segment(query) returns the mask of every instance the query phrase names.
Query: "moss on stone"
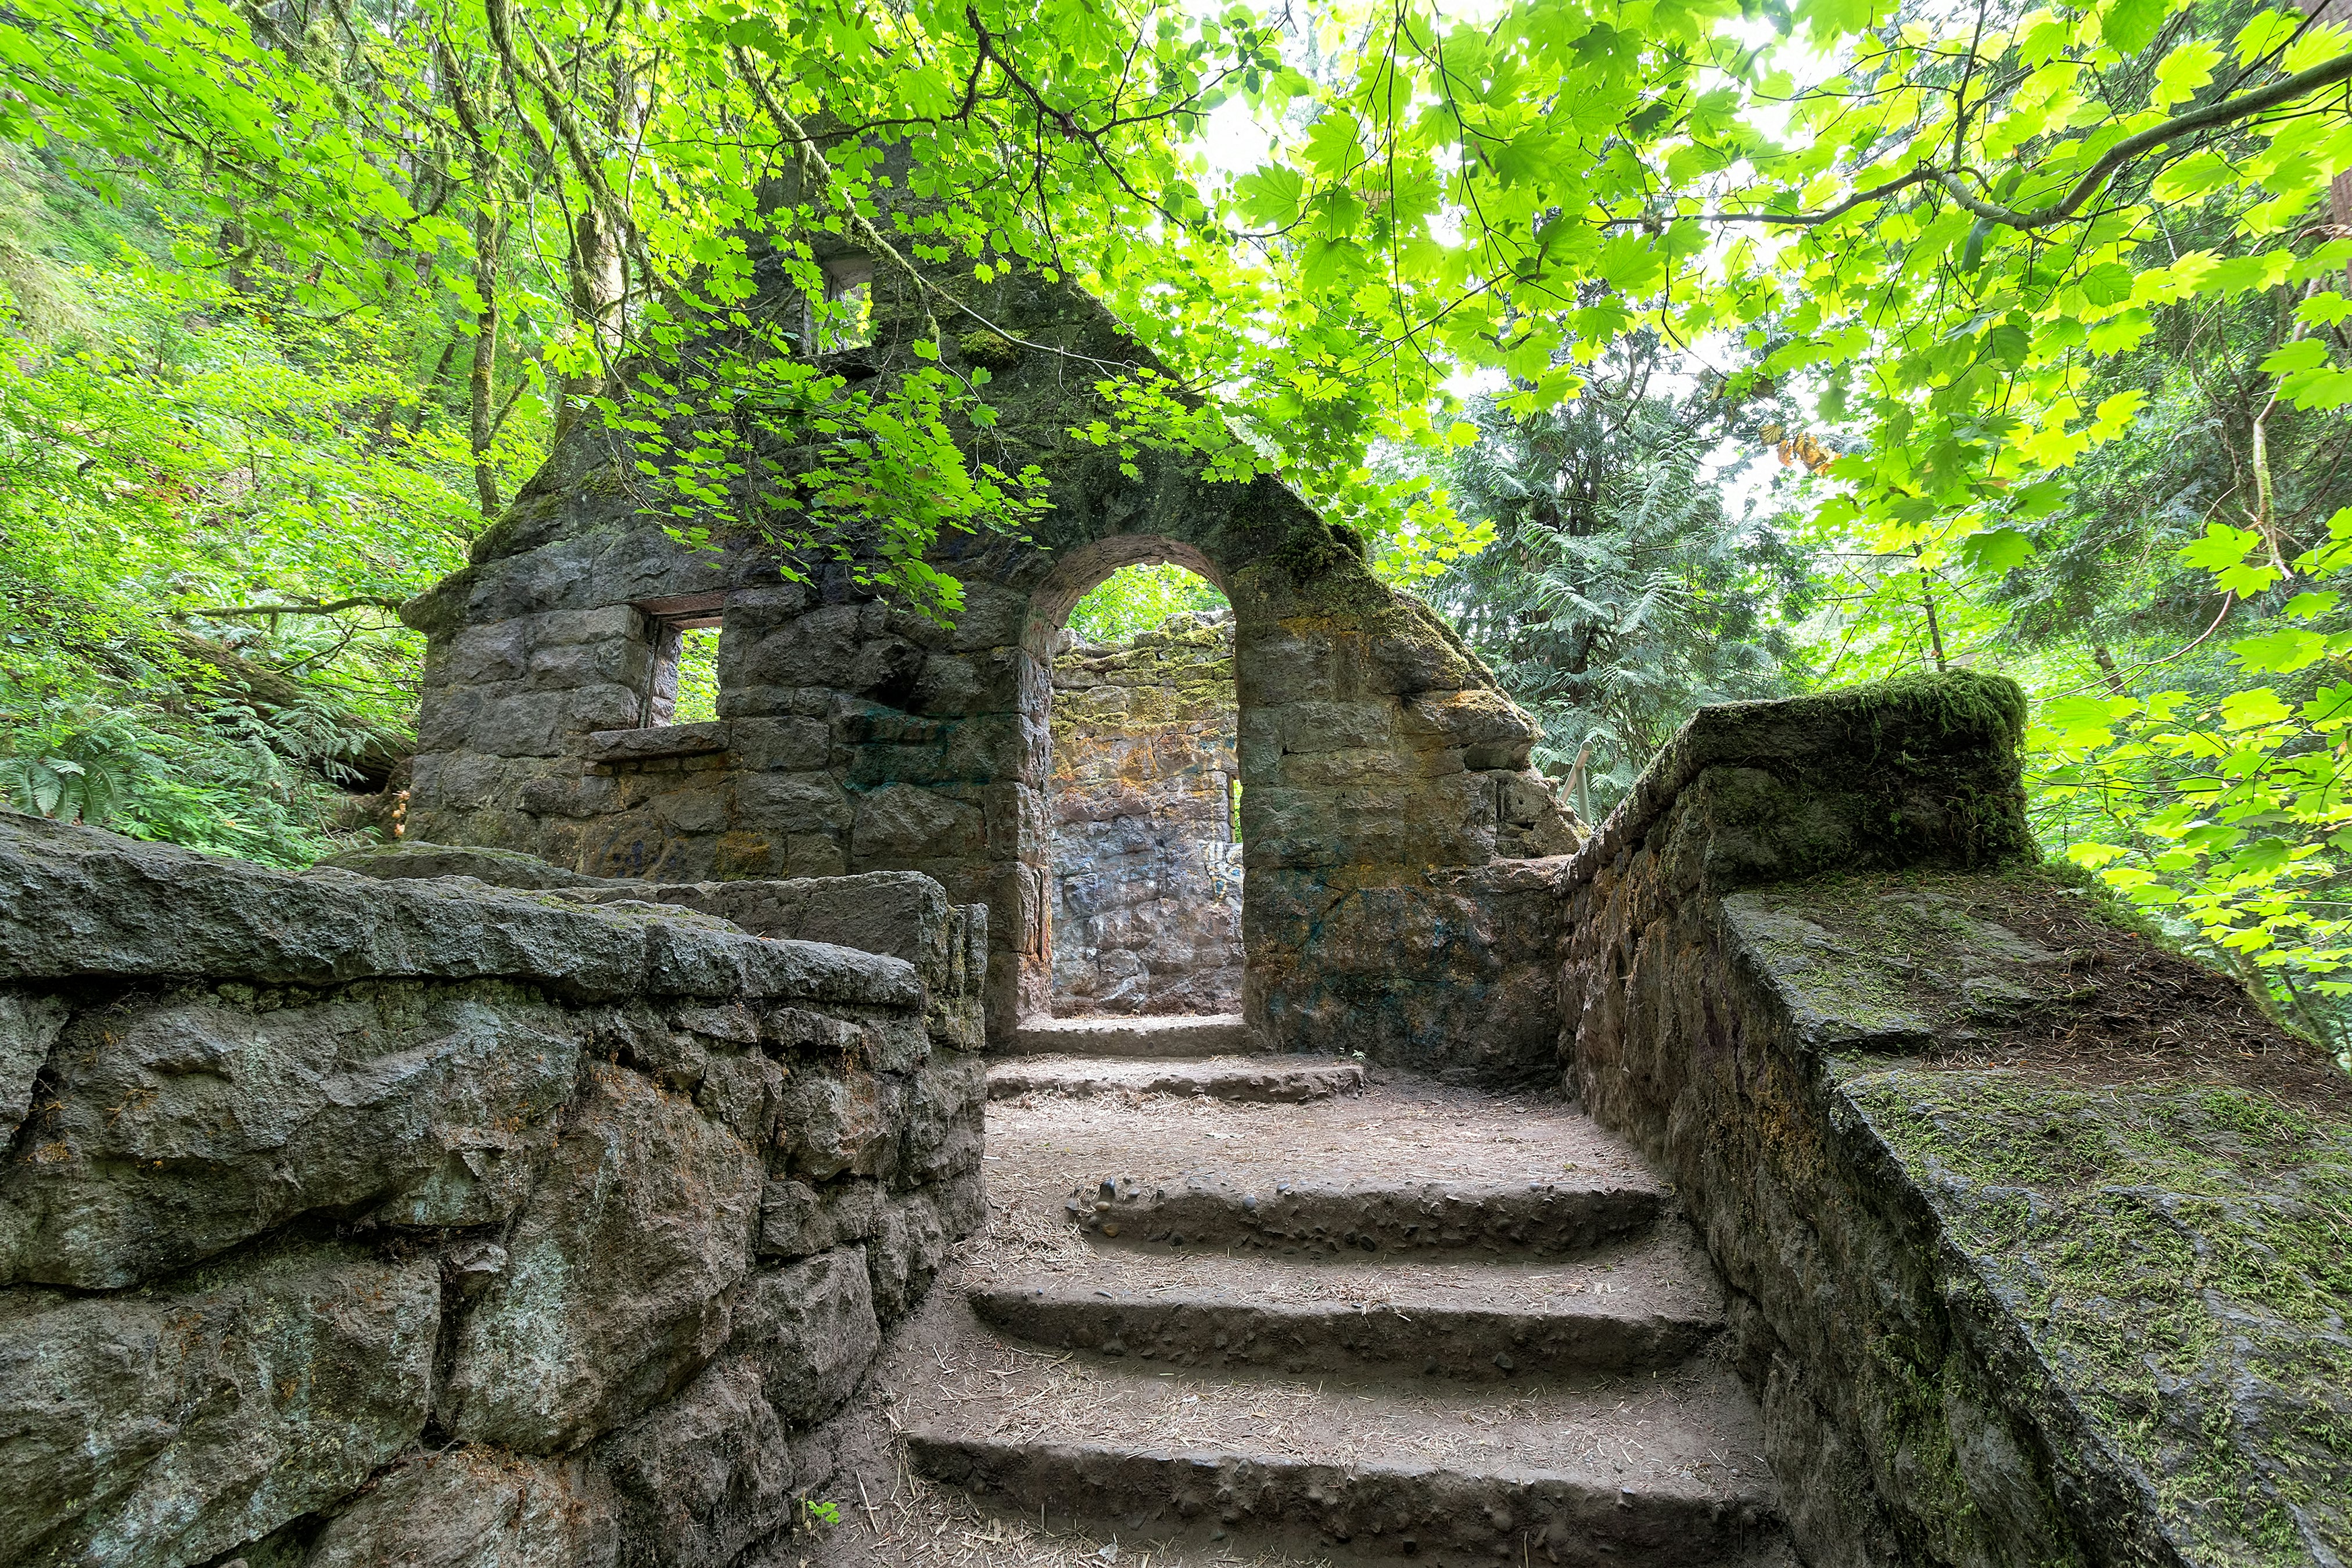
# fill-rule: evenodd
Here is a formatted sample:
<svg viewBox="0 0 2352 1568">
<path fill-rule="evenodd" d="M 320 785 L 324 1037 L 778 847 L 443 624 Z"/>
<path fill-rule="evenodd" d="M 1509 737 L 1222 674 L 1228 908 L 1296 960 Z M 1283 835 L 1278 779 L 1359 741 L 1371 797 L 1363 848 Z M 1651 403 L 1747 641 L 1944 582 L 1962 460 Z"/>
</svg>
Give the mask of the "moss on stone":
<svg viewBox="0 0 2352 1568">
<path fill-rule="evenodd" d="M 966 361 L 995 371 L 1010 371 L 1021 363 L 1022 352 L 1018 346 L 1001 334 L 989 329 L 979 329 L 964 334 L 956 340 L 959 350 Z"/>
<path fill-rule="evenodd" d="M 2352 1119 L 2315 1116 L 2237 1088 L 2185 1084 L 2084 1090 L 2027 1072 L 1895 1070 L 1849 1076 L 1842 1088 L 1930 1198 L 1945 1229 L 2068 1388 L 2153 1486 L 2166 1523 L 2207 1561 L 2285 1565 L 2352 1544 L 2345 1507 L 2352 1490 Z"/>
</svg>

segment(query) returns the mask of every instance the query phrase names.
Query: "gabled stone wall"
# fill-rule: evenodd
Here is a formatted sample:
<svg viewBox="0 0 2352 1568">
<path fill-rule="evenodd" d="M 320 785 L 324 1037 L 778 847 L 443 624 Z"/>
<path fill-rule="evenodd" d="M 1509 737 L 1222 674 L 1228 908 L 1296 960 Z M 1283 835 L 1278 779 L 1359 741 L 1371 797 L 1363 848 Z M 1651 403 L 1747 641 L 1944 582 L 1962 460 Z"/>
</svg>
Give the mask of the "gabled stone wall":
<svg viewBox="0 0 2352 1568">
<path fill-rule="evenodd" d="M 1961 674 L 1701 712 L 1557 880 L 1563 927 L 1561 1066 L 1594 1117 L 1633 1136 L 1670 1176 L 1728 1284 L 1739 1364 L 1765 1404 L 1770 1458 L 1807 1561 L 1822 1568 L 2322 1563 L 2352 1560 L 2352 1354 L 2342 1331 L 2352 1306 L 2340 1218 L 2352 1193 L 2352 1083 L 2319 1053 L 2271 1027 L 2236 983 L 2151 947 L 2095 894 L 2037 864 L 2018 772 L 2024 699 L 2009 681 Z"/>
<path fill-rule="evenodd" d="M 1107 367 L 1161 368 L 1091 298 L 1017 266 L 957 260 L 928 268 L 931 295 L 885 264 L 873 279 L 874 340 L 855 368 L 883 387 L 935 347 L 959 374 L 985 370 L 995 418 L 972 450 L 1006 473 L 1035 470 L 1051 506 L 1021 534 L 942 538 L 929 564 L 961 585 L 962 604 L 947 626 L 887 603 L 828 548 L 787 561 L 751 531 L 716 519 L 707 548 L 673 539 L 664 497 L 643 488 L 631 440 L 583 420 L 453 576 L 403 610 L 428 643 L 408 825 L 415 838 L 519 850 L 580 873 L 682 883 L 914 871 L 939 881 L 951 904 L 989 906 L 989 1040 L 1010 1050 L 1019 1019 L 1052 1012 L 1048 697 L 1052 643 L 1079 597 L 1119 566 L 1177 561 L 1220 585 L 1234 607 L 1245 877 L 1244 1011 L 1266 1042 L 1495 1077 L 1525 1076 L 1545 1063 L 1548 1030 L 1496 1026 L 1454 994 L 1472 936 L 1506 922 L 1483 870 L 1573 848 L 1576 834 L 1528 759 L 1538 729 L 1433 611 L 1374 577 L 1362 539 L 1329 525 L 1276 478 L 1216 482 L 1196 455 L 1146 447 L 1129 458 L 1070 434 L 1119 412 L 1095 389 Z M 720 622 L 717 722 L 642 728 L 670 628 Z M 940 342 L 933 303 L 961 299 L 991 329 L 960 318 Z M 1355 944 L 1404 919 L 1429 945 Z"/>
<path fill-rule="evenodd" d="M 917 959 L 757 936 L 694 908 L 608 897 L 511 854 L 439 866 L 538 884 L 521 892 L 453 874 L 377 881 L 333 868 L 299 876 L 1 812 L 0 820 L 0 1561 L 175 1567 L 243 1558 L 258 1568 L 457 1562 L 714 1568 L 788 1528 L 796 1496 L 795 1440 L 848 1396 L 891 1322 L 921 1297 L 950 1240 L 981 1222 L 982 1063 L 927 1029 L 926 1016 L 967 1017 L 979 986 L 938 888 L 866 887 L 865 905 L 913 915 L 888 935 Z M 785 888 L 730 890 L 812 925 L 834 917 Z"/>
<path fill-rule="evenodd" d="M 1241 1011 L 1244 958 L 1241 922 L 1244 868 L 1235 826 L 1238 773 L 1231 615 L 1187 613 L 1122 643 L 1066 646 L 1054 656 L 1051 735 L 1053 1012 L 1062 1017 L 1100 1013 L 1227 1014 Z"/>
</svg>

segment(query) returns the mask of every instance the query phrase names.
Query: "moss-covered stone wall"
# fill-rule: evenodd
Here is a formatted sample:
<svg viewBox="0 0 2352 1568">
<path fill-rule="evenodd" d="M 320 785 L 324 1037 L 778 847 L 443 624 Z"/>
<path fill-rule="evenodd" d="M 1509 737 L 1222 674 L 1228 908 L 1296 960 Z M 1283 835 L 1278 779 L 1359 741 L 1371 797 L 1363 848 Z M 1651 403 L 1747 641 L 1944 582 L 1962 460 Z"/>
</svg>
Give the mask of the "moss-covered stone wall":
<svg viewBox="0 0 2352 1568">
<path fill-rule="evenodd" d="M 839 1448 L 817 1430 L 855 1390 L 890 1325 L 918 1304 L 953 1240 L 981 1224 L 984 1062 L 926 1020 L 959 1021 L 972 927 L 916 877 L 858 889 L 904 956 L 753 935 L 707 910 L 611 894 L 517 856 L 394 853 L 376 882 L 338 867 L 299 875 L 0 811 L 0 1563 L 280 1567 L 473 1563 L 688 1568 L 788 1559 L 799 1499 L 830 1485 Z M 733 883 L 743 920 L 829 918 L 789 884 Z M 832 908 L 844 936 L 860 912 Z"/>
<path fill-rule="evenodd" d="M 642 492 L 630 442 L 583 420 L 471 552 L 471 564 L 403 611 L 429 643 L 407 830 L 420 840 L 518 849 L 582 873 L 678 882 L 916 871 L 940 881 L 951 903 L 989 906 L 989 1038 L 1009 1049 L 1019 1019 L 1052 1010 L 1048 692 L 1052 643 L 1078 597 L 1123 564 L 1176 560 L 1223 587 L 1234 608 L 1245 876 L 1244 1012 L 1267 1043 L 1492 1075 L 1525 1076 L 1547 1060 L 1549 1027 L 1498 1022 L 1458 989 L 1484 933 L 1511 924 L 1478 873 L 1574 847 L 1574 831 L 1528 759 L 1538 729 L 1433 610 L 1375 578 L 1360 544 L 1272 477 L 1218 483 L 1191 453 L 1097 446 L 1070 433 L 1120 414 L 1096 389 L 1107 366 L 1160 369 L 1099 305 L 1066 283 L 999 263 L 985 278 L 962 260 L 931 267 L 929 297 L 887 264 L 873 282 L 874 342 L 856 352 L 859 384 L 886 385 L 936 345 L 958 372 L 986 371 L 994 418 L 972 451 L 1008 474 L 1034 467 L 1051 506 L 1022 533 L 944 538 L 929 563 L 962 587 L 951 625 L 908 612 L 866 585 L 856 538 L 787 561 L 756 537 L 722 528 L 701 549 L 671 538 L 657 497 Z M 673 629 L 719 622 L 718 719 L 702 725 L 645 727 Z M 990 336 L 934 324 L 947 295 L 992 323 Z"/>
<path fill-rule="evenodd" d="M 2316 1053 L 2276 1033 L 2237 988 L 2117 928 L 2097 894 L 2038 864 L 2024 826 L 2015 750 L 2022 707 L 2007 682 L 1957 676 L 1702 714 L 1560 881 L 1567 932 L 1561 1060 L 1570 1089 L 1665 1166 L 1729 1284 L 1739 1363 L 1765 1402 L 1771 1458 L 1809 1562 L 1830 1564 L 2319 1563 L 2352 1556 L 2352 1353 L 2348 1349 L 2352 1094 Z"/>
</svg>

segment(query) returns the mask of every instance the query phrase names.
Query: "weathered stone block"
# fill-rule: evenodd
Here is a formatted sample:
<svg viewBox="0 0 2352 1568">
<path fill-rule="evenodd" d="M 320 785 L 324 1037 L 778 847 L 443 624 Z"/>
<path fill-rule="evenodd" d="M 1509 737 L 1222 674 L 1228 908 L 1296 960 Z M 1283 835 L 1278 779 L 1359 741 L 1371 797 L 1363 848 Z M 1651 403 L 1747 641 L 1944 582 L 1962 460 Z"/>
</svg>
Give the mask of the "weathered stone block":
<svg viewBox="0 0 2352 1568">
<path fill-rule="evenodd" d="M 795 1072 L 782 1092 L 778 1115 L 779 1134 L 790 1151 L 790 1167 L 794 1174 L 819 1182 L 846 1173 L 870 1176 L 887 1176 L 895 1155 L 892 1112 L 896 1109 L 897 1091 L 890 1081 L 871 1071 L 835 1071 L 807 1065 Z"/>
<path fill-rule="evenodd" d="M 551 642 L 570 640 L 556 636 L 555 617 L 528 616 L 488 623 L 465 626 L 432 644 L 434 654 L 440 662 L 433 672 L 437 679 L 457 685 L 474 685 L 519 680 L 527 675 L 532 649 Z"/>
<path fill-rule="evenodd" d="M 975 1057 L 944 1055 L 914 1074 L 902 1104 L 903 1131 L 895 1171 L 899 1184 L 923 1186 L 980 1168 L 986 1092 L 986 1062 Z"/>
<path fill-rule="evenodd" d="M 810 717 L 741 718 L 731 725 L 732 743 L 737 760 L 743 768 L 760 772 L 780 771 L 797 772 L 826 768 L 831 760 L 832 744 L 830 727 L 821 719 Z"/>
<path fill-rule="evenodd" d="M 867 1269 L 859 1249 L 845 1245 L 791 1266 L 755 1273 L 742 1287 L 736 1311 L 736 1331 L 727 1355 L 755 1372 L 762 1396 L 782 1420 L 799 1427 L 826 1418 L 844 1404 L 878 1350 L 880 1334 Z"/>
<path fill-rule="evenodd" d="M 205 1562 L 344 1496 L 415 1439 L 425 1425 L 440 1306 L 438 1268 L 429 1258 L 392 1265 L 339 1247 L 293 1248 L 196 1277 L 175 1291 L 125 1298 L 76 1299 L 32 1290 L 0 1294 L 0 1559 L 157 1568 Z"/>
<path fill-rule="evenodd" d="M 1465 771 L 1465 751 L 1458 749 L 1431 749 L 1402 754 L 1387 747 L 1359 747 L 1295 754 L 1269 753 L 1260 758 L 1269 769 L 1276 786 L 1306 789 L 1379 787 L 1393 784 L 1400 777 L 1439 778 Z"/>
<path fill-rule="evenodd" d="M 618 1506 L 607 1479 L 594 1468 L 576 1458 L 536 1458 L 488 1448 L 463 1447 L 412 1456 L 382 1476 L 329 1522 L 304 1561 L 306 1568 L 611 1568 L 619 1561 Z"/>
<path fill-rule="evenodd" d="M 599 1444 L 595 1454 L 620 1501 L 620 1522 L 627 1563 L 671 1568 L 712 1568 L 736 1561 L 745 1550 L 790 1523 L 794 1476 L 783 1425 L 761 1391 L 758 1371 L 744 1362 L 729 1356 L 707 1367 L 676 1396 L 633 1426 Z"/>
<path fill-rule="evenodd" d="M 1475 686 L 1458 690 L 1419 691 L 1405 698 L 1401 706 L 1401 734 L 1417 747 L 1512 747 L 1524 745 L 1535 738 L 1537 728 L 1532 720 L 1503 694 L 1491 688 Z"/>
<path fill-rule="evenodd" d="M 1015 712 L 1042 706 L 1045 695 L 1042 670 L 1037 661 L 1017 647 L 999 647 L 969 653 L 932 653 L 926 659 L 912 698 L 915 710 L 928 715 L 958 716 L 993 712 Z"/>
<path fill-rule="evenodd" d="M 988 1209 L 983 1174 L 978 1169 L 907 1193 L 888 1207 L 867 1247 L 869 1275 L 873 1278 L 877 1314 L 887 1325 L 919 1302 L 952 1242 L 978 1231 L 986 1222 Z"/>
<path fill-rule="evenodd" d="M 0 1148 L 5 1147 L 30 1110 L 35 1081 L 71 1012 L 64 998 L 35 992 L 0 991 Z"/>
<path fill-rule="evenodd" d="M 723 719 L 767 716 L 831 717 L 838 699 L 835 693 L 825 687 L 730 682 L 722 674 L 718 703 L 718 716 Z"/>
<path fill-rule="evenodd" d="M 727 751 L 732 741 L 732 727 L 724 720 L 624 727 L 589 735 L 581 751 L 589 762 L 617 765 L 650 763 L 656 759 L 683 758 Z"/>
<path fill-rule="evenodd" d="M 613 814 L 624 807 L 619 783 L 608 775 L 581 774 L 567 765 L 560 770 L 525 779 L 515 790 L 516 804 L 521 812 L 542 817 L 589 819 Z"/>
<path fill-rule="evenodd" d="M 682 834 L 714 835 L 728 826 L 733 817 L 733 792 L 730 781 L 719 776 L 703 775 L 659 796 L 653 802 L 654 810 L 666 826 Z"/>
<path fill-rule="evenodd" d="M 633 1071 L 595 1066 L 593 1095 L 565 1132 L 509 1245 L 510 1265 L 463 1320 L 441 1410 L 442 1423 L 460 1437 L 530 1452 L 562 1452 L 630 1420 L 670 1395 L 713 1355 L 728 1335 L 730 1290 L 748 1273 L 762 1175 L 760 1159 L 742 1141 Z"/>
<path fill-rule="evenodd" d="M 772 834 L 829 836 L 846 832 L 854 818 L 851 802 L 837 782 L 825 773 L 769 773 L 739 776 L 734 779 L 737 816 L 745 823 Z"/>
<path fill-rule="evenodd" d="M 893 784 L 856 797 L 851 845 L 854 861 L 865 866 L 878 862 L 925 860 L 985 852 L 984 819 L 977 808 L 937 792 L 909 785 Z"/>
<path fill-rule="evenodd" d="M 581 1032 L 558 1011 L 486 985 L 477 994 L 394 987 L 369 995 L 254 1011 L 249 1002 L 217 994 L 124 1003 L 84 1015 L 54 1051 L 55 1104 L 41 1119 L 38 1154 L 0 1172 L 0 1276 L 95 1290 L 119 1288 L 207 1258 L 308 1210 L 373 1207 L 383 1219 L 421 1226 L 476 1225 L 506 1218 L 528 1189 L 534 1155 L 553 1142 L 553 1113 L 573 1091 Z"/>
<path fill-rule="evenodd" d="M 870 1179 L 843 1178 L 817 1186 L 795 1179 L 771 1180 L 763 1189 L 760 1251 L 762 1258 L 798 1259 L 869 1239 L 877 1229 L 888 1198 L 879 1185 Z"/>
<path fill-rule="evenodd" d="M 541 689 L 568 689 L 610 684 L 639 690 L 652 678 L 654 666 L 653 649 L 644 640 L 620 635 L 596 642 L 537 646 L 529 653 L 526 675 L 530 685 Z"/>
<path fill-rule="evenodd" d="M 806 684 L 813 673 L 832 674 L 851 672 L 869 639 L 880 633 L 882 616 L 878 603 L 823 606 L 782 620 L 762 632 L 745 626 L 721 648 L 728 664 L 721 673 L 722 685 L 796 686 Z M 852 690 L 848 679 L 834 683 Z"/>
</svg>

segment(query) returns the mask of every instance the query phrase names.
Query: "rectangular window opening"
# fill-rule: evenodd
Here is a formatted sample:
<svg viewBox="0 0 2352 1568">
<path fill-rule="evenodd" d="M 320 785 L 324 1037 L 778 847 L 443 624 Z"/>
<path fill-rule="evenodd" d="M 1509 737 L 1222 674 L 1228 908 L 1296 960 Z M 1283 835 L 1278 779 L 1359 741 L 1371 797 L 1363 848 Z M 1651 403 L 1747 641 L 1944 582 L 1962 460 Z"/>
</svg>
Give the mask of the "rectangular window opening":
<svg viewBox="0 0 2352 1568">
<path fill-rule="evenodd" d="M 818 312 L 816 339 L 821 353 L 834 353 L 871 344 L 873 338 L 871 295 L 874 264 L 868 256 L 846 256 L 824 262 L 824 303 Z"/>
<path fill-rule="evenodd" d="M 718 718 L 718 661 L 721 622 L 718 616 L 651 618 L 648 632 L 654 653 L 652 673 L 641 711 L 640 727 L 657 727 L 709 722 Z"/>
</svg>

